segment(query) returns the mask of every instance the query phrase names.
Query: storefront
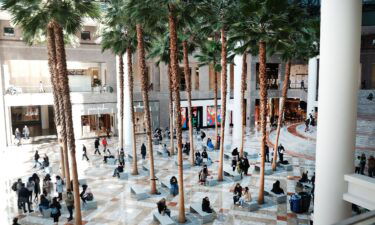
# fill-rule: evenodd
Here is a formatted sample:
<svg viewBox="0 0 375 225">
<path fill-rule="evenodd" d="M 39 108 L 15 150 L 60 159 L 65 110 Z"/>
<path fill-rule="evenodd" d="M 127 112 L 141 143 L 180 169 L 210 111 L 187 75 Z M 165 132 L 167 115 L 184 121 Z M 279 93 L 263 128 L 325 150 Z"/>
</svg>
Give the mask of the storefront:
<svg viewBox="0 0 375 225">
<path fill-rule="evenodd" d="M 81 116 L 82 126 L 82 136 L 86 137 L 101 136 L 113 135 L 114 133 L 113 126 L 114 128 L 114 115 L 112 114 L 100 114 L 98 115 L 83 115 Z"/>
<path fill-rule="evenodd" d="M 193 127 L 202 127 L 203 125 L 203 107 L 192 107 L 192 123 Z M 188 129 L 188 124 L 189 120 L 188 109 L 187 107 L 183 107 L 182 106 L 181 111 L 182 129 Z"/>
</svg>

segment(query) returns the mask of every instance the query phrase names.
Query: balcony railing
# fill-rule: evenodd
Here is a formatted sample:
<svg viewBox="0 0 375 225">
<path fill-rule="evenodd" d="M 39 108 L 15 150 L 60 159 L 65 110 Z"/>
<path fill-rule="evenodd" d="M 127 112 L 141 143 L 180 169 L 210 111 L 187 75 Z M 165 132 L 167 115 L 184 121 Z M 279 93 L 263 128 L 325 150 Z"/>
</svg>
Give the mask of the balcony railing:
<svg viewBox="0 0 375 225">
<path fill-rule="evenodd" d="M 5 94 L 11 95 L 27 93 L 51 93 L 52 91 L 52 86 L 50 85 L 46 86 L 43 86 L 43 90 L 41 87 L 31 86 L 21 86 L 23 87 L 10 86 L 6 89 Z M 97 86 L 91 88 L 91 91 L 75 89 L 73 90 L 70 91 L 72 92 L 83 92 L 102 93 L 113 92 L 113 88 L 110 86 Z"/>
<path fill-rule="evenodd" d="M 347 219 L 343 221 L 339 222 L 333 225 L 371 225 L 375 224 L 375 210 L 373 211 L 372 211 L 355 216 Z"/>
<path fill-rule="evenodd" d="M 346 201 L 356 205 L 360 206 L 369 210 L 375 210 L 375 179 L 367 176 L 356 174 L 351 174 L 349 175 L 345 175 L 344 178 L 345 180 L 348 184 L 348 189 L 347 193 L 344 193 L 343 198 Z"/>
</svg>

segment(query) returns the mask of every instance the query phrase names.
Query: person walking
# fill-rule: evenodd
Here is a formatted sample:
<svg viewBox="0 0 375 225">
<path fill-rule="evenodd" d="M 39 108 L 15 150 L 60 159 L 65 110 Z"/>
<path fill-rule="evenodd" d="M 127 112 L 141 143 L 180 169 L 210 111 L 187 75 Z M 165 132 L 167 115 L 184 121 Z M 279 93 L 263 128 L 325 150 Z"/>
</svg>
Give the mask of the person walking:
<svg viewBox="0 0 375 225">
<path fill-rule="evenodd" d="M 58 200 L 61 201 L 62 199 L 62 194 L 64 186 L 64 183 L 60 176 L 56 176 L 56 191 L 58 194 Z"/>
<path fill-rule="evenodd" d="M 96 155 L 97 151 L 100 156 L 101 154 L 99 149 L 100 141 L 98 136 L 95 140 L 94 144 L 95 150 L 94 155 L 95 153 Z"/>
<path fill-rule="evenodd" d="M 87 161 L 89 161 L 89 159 L 87 155 L 87 150 L 85 145 L 83 143 L 83 147 L 82 152 L 83 150 L 82 160 L 84 160 L 86 158 Z"/>
<path fill-rule="evenodd" d="M 147 151 L 146 153 L 146 147 L 144 143 L 142 143 L 141 150 L 142 159 L 145 160 L 146 155 Z"/>
<path fill-rule="evenodd" d="M 309 120 L 309 118 L 305 120 L 305 131 L 304 129 L 305 132 L 309 131 L 310 118 Z"/>
<path fill-rule="evenodd" d="M 179 193 L 178 186 L 177 178 L 174 175 L 170 180 L 170 184 L 171 186 L 170 190 L 171 196 L 172 194 L 174 198 Z"/>
<path fill-rule="evenodd" d="M 15 138 L 17 142 L 17 146 L 21 145 L 21 133 L 19 129 L 20 128 L 16 128 L 15 133 Z"/>
<path fill-rule="evenodd" d="M 50 206 L 51 212 L 51 216 L 53 219 L 54 224 L 58 225 L 59 218 L 61 215 L 61 206 L 57 199 L 57 197 L 54 197 L 52 201 L 52 204 Z"/>
<path fill-rule="evenodd" d="M 107 149 L 107 143 L 108 145 L 107 140 L 105 137 L 102 139 L 103 151 L 105 153 Z"/>
<path fill-rule="evenodd" d="M 34 160 L 35 164 L 33 168 L 36 168 L 39 163 L 40 168 L 42 165 L 43 164 L 39 162 L 40 156 L 38 152 L 38 150 L 36 150 L 34 156 Z"/>
<path fill-rule="evenodd" d="M 283 163 L 284 161 L 283 157 L 285 150 L 283 146 L 282 145 L 281 143 L 278 148 L 279 159 L 280 163 Z"/>
<path fill-rule="evenodd" d="M 269 149 L 268 145 L 265 145 L 265 162 L 270 162 L 269 159 Z"/>
<path fill-rule="evenodd" d="M 66 206 L 69 213 L 69 217 L 68 220 L 67 218 L 68 222 L 72 220 L 73 220 L 73 216 L 74 202 L 74 196 L 70 189 L 67 189 L 66 201 L 64 202 L 66 202 Z"/>
<path fill-rule="evenodd" d="M 48 195 L 51 195 L 52 191 L 52 184 L 51 179 L 49 174 L 47 174 L 44 179 L 43 182 L 43 192 L 44 190 L 47 194 L 48 192 Z"/>
<path fill-rule="evenodd" d="M 119 153 L 119 164 L 121 165 L 125 165 L 125 155 L 124 150 L 122 147 Z"/>
<path fill-rule="evenodd" d="M 29 129 L 26 124 L 23 129 L 23 134 L 25 139 L 29 139 L 30 133 Z"/>
<path fill-rule="evenodd" d="M 246 156 L 244 156 L 242 161 L 243 163 L 243 170 L 245 171 L 243 171 L 246 176 L 248 175 L 248 170 L 250 167 L 249 161 Z"/>
<path fill-rule="evenodd" d="M 34 187 L 34 192 L 35 196 L 34 201 L 36 202 L 38 201 L 38 197 L 41 192 L 40 183 L 40 179 L 39 177 L 35 172 L 32 176 L 32 178 L 34 182 L 35 186 Z"/>
<path fill-rule="evenodd" d="M 32 202 L 33 202 L 33 193 L 35 189 L 35 185 L 34 181 L 32 177 L 29 177 L 28 182 L 26 184 L 26 188 L 28 189 L 29 193 L 29 201 Z"/>
<path fill-rule="evenodd" d="M 25 212 L 23 213 L 27 213 L 26 208 L 26 203 L 28 208 L 29 213 L 33 212 L 33 210 L 31 208 L 31 204 L 29 200 L 30 196 L 30 192 L 29 191 L 25 186 L 25 184 L 21 184 L 21 189 L 19 191 L 19 197 L 23 211 Z"/>
<path fill-rule="evenodd" d="M 355 172 L 356 174 L 360 174 L 361 166 L 361 158 L 359 155 L 355 160 L 354 164 L 355 166 Z"/>
<path fill-rule="evenodd" d="M 369 177 L 371 177 L 375 176 L 375 160 L 374 156 L 371 155 L 368 160 L 368 173 Z"/>
<path fill-rule="evenodd" d="M 45 92 L 43 83 L 41 80 L 39 83 L 39 91 L 40 93 L 44 93 Z"/>
<path fill-rule="evenodd" d="M 363 154 L 361 155 L 360 170 L 360 174 L 364 175 L 364 173 L 366 162 L 366 158 L 365 154 Z"/>
</svg>

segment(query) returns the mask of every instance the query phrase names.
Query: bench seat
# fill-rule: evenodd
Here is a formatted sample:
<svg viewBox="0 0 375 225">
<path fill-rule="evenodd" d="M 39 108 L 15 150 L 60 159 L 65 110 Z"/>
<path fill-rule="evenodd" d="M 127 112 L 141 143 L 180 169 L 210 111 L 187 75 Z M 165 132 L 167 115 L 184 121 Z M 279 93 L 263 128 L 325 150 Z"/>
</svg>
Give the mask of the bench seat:
<svg viewBox="0 0 375 225">
<path fill-rule="evenodd" d="M 255 211 L 259 209 L 259 206 L 257 202 L 255 201 L 257 200 L 254 200 L 250 202 L 243 202 L 243 207 L 249 209 L 250 212 Z"/>
<path fill-rule="evenodd" d="M 166 214 L 163 215 L 158 212 L 154 212 L 153 215 L 153 220 L 158 222 L 162 225 L 176 225 L 176 223 Z"/>
<path fill-rule="evenodd" d="M 272 199 L 277 203 L 279 204 L 284 203 L 287 201 L 287 195 L 285 194 L 276 194 L 271 191 L 270 190 L 269 194 Z"/>
<path fill-rule="evenodd" d="M 149 197 L 145 190 L 142 188 L 138 186 L 131 186 L 130 189 L 132 195 L 134 195 L 134 196 L 138 201 L 141 200 L 147 199 Z"/>
<path fill-rule="evenodd" d="M 81 208 L 84 210 L 93 210 L 98 208 L 97 203 L 97 201 L 93 200 L 91 201 L 86 201 L 86 203 L 83 203 L 81 200 Z"/>
<path fill-rule="evenodd" d="M 214 219 L 216 215 L 215 211 L 211 212 L 213 213 L 208 213 L 203 211 L 202 208 L 201 204 L 198 203 L 190 205 L 190 212 L 193 213 L 197 213 L 199 218 L 203 221 L 203 224 L 212 222 Z"/>
</svg>

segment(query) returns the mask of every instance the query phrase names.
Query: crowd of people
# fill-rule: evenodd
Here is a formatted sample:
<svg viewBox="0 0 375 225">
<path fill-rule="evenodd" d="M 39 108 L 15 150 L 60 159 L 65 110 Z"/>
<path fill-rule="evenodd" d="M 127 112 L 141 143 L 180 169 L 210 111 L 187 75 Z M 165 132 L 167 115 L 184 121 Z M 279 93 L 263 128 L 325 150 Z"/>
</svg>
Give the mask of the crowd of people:
<svg viewBox="0 0 375 225">
<path fill-rule="evenodd" d="M 365 171 L 366 165 L 367 163 L 367 175 L 370 177 L 375 177 L 375 159 L 373 155 L 368 156 L 368 158 L 366 161 L 366 156 L 364 153 L 360 156 L 357 156 L 357 157 L 355 161 L 355 173 L 365 175 Z"/>
</svg>

